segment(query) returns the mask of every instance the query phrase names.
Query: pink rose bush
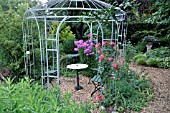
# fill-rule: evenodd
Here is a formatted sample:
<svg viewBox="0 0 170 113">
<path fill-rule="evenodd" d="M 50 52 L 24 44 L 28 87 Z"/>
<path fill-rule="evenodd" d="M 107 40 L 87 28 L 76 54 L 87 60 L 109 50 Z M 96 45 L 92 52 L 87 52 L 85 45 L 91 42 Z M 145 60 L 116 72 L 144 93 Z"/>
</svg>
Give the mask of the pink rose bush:
<svg viewBox="0 0 170 113">
<path fill-rule="evenodd" d="M 115 44 L 114 42 L 110 42 L 104 41 L 102 44 L 103 48 L 104 47 L 110 48 L 108 49 L 112 51 L 108 52 L 110 51 L 102 51 L 102 48 L 100 43 L 96 44 L 95 47 L 97 50 L 97 52 L 99 56 L 99 67 L 101 68 L 98 68 L 102 70 L 100 71 L 103 77 L 111 77 L 109 76 L 112 72 L 113 74 L 113 70 L 119 70 L 119 66 L 115 63 L 113 63 L 114 61 L 114 52 L 115 52 L 114 48 Z"/>
<path fill-rule="evenodd" d="M 106 90 L 105 91 L 105 95 L 101 95 L 97 96 L 97 100 L 100 102 L 103 102 L 104 100 L 104 99 L 108 97 L 111 98 L 107 95 L 112 95 L 113 87 L 110 86 L 110 84 L 115 84 L 113 83 L 117 80 L 116 77 L 117 75 L 118 77 L 119 69 L 120 68 L 117 63 L 115 63 L 114 59 L 115 53 L 116 51 L 114 45 L 115 47 L 115 43 L 114 42 L 110 42 L 104 41 L 102 44 L 102 45 L 99 43 L 95 45 L 96 50 L 97 48 L 98 58 L 98 63 L 99 61 L 98 66 L 99 66 L 98 70 L 98 73 L 101 77 L 103 85 L 104 84 L 105 84 L 104 89 L 108 89 Z M 106 49 L 101 49 L 103 48 L 102 47 L 107 49 L 105 50 Z M 105 98 L 103 98 L 104 96 Z"/>
</svg>

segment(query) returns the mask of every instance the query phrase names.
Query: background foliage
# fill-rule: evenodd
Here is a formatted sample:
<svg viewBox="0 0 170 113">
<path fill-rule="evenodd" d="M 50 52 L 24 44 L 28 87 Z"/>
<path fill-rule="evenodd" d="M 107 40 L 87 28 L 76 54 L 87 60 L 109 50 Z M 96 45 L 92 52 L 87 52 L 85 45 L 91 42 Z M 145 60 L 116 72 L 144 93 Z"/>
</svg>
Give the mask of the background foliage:
<svg viewBox="0 0 170 113">
<path fill-rule="evenodd" d="M 0 40 L 0 61 L 3 61 L 1 65 L 10 69 L 11 71 L 12 69 L 13 75 L 14 75 L 18 77 L 22 72 L 23 74 L 24 69 L 23 54 L 24 56 L 23 50 L 22 27 L 22 20 L 24 12 L 29 8 L 37 4 L 37 2 L 33 2 L 32 0 L 0 0 Z"/>
</svg>

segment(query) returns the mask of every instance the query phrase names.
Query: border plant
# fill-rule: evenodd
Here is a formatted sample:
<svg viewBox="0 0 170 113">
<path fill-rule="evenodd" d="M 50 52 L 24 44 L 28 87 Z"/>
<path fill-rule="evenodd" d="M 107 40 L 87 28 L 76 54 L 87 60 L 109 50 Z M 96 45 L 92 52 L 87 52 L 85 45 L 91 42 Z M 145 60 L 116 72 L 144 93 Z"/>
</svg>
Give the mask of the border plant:
<svg viewBox="0 0 170 113">
<path fill-rule="evenodd" d="M 66 94 L 62 97 L 61 97 L 59 88 L 56 86 L 53 88 L 46 89 L 42 89 L 42 86 L 37 83 L 35 84 L 31 84 L 33 83 L 31 79 L 25 78 L 26 79 L 21 79 L 21 81 L 15 84 L 12 84 L 12 81 L 14 80 L 8 79 L 5 85 L 0 84 L 0 112 L 3 113 L 7 113 L 11 112 L 18 113 L 43 113 L 84 113 L 90 113 L 90 110 L 93 109 L 93 108 L 89 102 L 84 103 L 80 103 L 78 104 L 74 101 L 70 101 L 71 95 L 72 94 Z"/>
</svg>

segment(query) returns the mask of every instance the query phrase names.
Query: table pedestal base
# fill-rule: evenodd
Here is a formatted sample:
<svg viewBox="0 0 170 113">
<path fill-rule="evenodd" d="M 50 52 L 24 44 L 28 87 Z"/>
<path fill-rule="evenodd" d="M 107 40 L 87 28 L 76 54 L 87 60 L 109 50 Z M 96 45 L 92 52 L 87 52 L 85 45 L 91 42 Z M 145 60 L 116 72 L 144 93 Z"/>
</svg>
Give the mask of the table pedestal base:
<svg viewBox="0 0 170 113">
<path fill-rule="evenodd" d="M 75 90 L 80 90 L 84 88 L 81 86 L 75 86 Z"/>
</svg>

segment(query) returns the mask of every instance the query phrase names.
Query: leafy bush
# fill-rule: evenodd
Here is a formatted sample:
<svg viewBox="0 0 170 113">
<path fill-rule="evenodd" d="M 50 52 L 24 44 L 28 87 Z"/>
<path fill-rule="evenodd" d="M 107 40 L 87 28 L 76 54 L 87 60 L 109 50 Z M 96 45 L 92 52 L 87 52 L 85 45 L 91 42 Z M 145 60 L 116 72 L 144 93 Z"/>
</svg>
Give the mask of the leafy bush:
<svg viewBox="0 0 170 113">
<path fill-rule="evenodd" d="M 158 67 L 159 63 L 159 61 L 155 58 L 149 58 L 146 62 L 147 65 L 149 66 Z"/>
<path fill-rule="evenodd" d="M 75 37 L 71 37 L 66 40 L 68 41 L 63 42 L 63 52 L 67 54 L 71 54 L 76 53 L 74 50 L 75 47 L 74 42 L 76 40 Z"/>
<path fill-rule="evenodd" d="M 126 54 L 125 59 L 128 63 L 130 60 L 131 59 L 136 55 L 136 50 L 134 46 L 132 45 L 130 41 L 126 44 Z"/>
<path fill-rule="evenodd" d="M 139 112 L 143 107 L 147 106 L 147 103 L 154 97 L 153 95 L 149 81 L 147 80 L 144 73 L 143 74 L 143 75 L 140 79 L 139 76 L 135 71 L 131 70 L 126 66 L 122 67 L 115 73 L 116 79 L 110 79 L 110 84 L 109 84 L 111 89 L 109 89 L 109 87 L 106 88 L 104 94 L 105 92 L 105 97 L 102 101 L 101 104 L 105 106 L 109 106 L 115 104 L 116 102 L 116 106 L 121 109 L 118 110 L 122 112 L 123 112 L 129 109 L 135 111 Z"/>
<path fill-rule="evenodd" d="M 151 66 L 156 67 L 166 68 L 170 68 L 170 58 L 169 54 L 170 56 L 170 51 L 168 47 L 161 47 L 159 48 L 153 49 L 149 51 L 144 54 L 140 53 L 135 56 L 134 57 L 134 61 L 138 63 L 138 64 Z"/>
<path fill-rule="evenodd" d="M 156 60 L 155 63 L 158 63 L 157 66 L 163 68 L 170 68 L 170 58 L 169 54 L 170 56 L 170 51 L 168 47 L 162 47 L 158 48 L 151 50 L 148 52 L 146 54 L 148 58 L 154 58 Z"/>
<path fill-rule="evenodd" d="M 135 47 L 135 48 L 138 53 L 142 52 L 146 52 L 145 51 L 146 46 L 144 42 L 140 41 L 142 42 L 138 42 L 136 46 Z"/>
<path fill-rule="evenodd" d="M 170 55 L 169 57 L 159 58 L 156 59 L 159 61 L 158 67 L 159 66 L 161 68 L 170 68 Z"/>
<path fill-rule="evenodd" d="M 71 95 L 69 94 L 65 94 L 61 99 L 59 90 L 57 87 L 46 89 L 42 89 L 42 86 L 37 83 L 31 85 L 32 81 L 27 78 L 24 80 L 23 78 L 20 83 L 14 84 L 12 84 L 12 82 L 9 78 L 6 85 L 4 85 L 0 84 L 0 113 L 11 113 L 9 112 L 21 113 L 25 112 L 26 113 L 69 113 L 90 113 L 91 106 L 92 105 L 87 102 L 86 104 L 82 103 L 78 104 L 77 105 L 75 101 L 71 101 L 70 103 L 70 99 Z"/>
<path fill-rule="evenodd" d="M 144 58 L 139 58 L 136 60 L 137 64 L 144 65 L 146 64 L 146 59 Z"/>
<path fill-rule="evenodd" d="M 134 55 L 134 61 L 138 63 L 136 64 L 145 65 L 146 63 L 147 58 L 146 54 L 139 53 L 139 55 L 138 53 L 135 57 Z"/>
<path fill-rule="evenodd" d="M 146 54 L 139 53 L 138 55 L 137 53 L 136 57 L 135 55 L 133 59 L 135 60 L 133 61 L 137 61 L 139 59 L 147 59 L 147 58 Z"/>
<path fill-rule="evenodd" d="M 149 51 L 146 53 L 147 57 L 157 57 L 161 58 L 165 57 L 169 57 L 170 53 L 170 51 L 168 47 L 162 47 L 154 49 L 153 49 Z"/>
<path fill-rule="evenodd" d="M 21 75 L 24 73 L 24 55 L 23 42 L 22 23 L 24 12 L 29 8 L 36 5 L 37 3 L 37 1 L 27 0 L 7 0 L 3 1 L 1 0 L 0 3 L 0 44 L 0 61 L 2 61 L 4 68 L 9 68 L 13 75 L 17 78 L 22 77 Z"/>
<path fill-rule="evenodd" d="M 71 27 L 69 26 L 65 23 L 63 23 L 60 28 L 60 43 L 62 43 L 66 41 L 71 37 L 75 37 L 75 36 L 71 30 Z M 52 27 L 53 29 L 49 32 L 52 34 L 56 34 L 57 28 L 59 24 L 59 22 L 54 22 L 52 23 Z"/>
</svg>

